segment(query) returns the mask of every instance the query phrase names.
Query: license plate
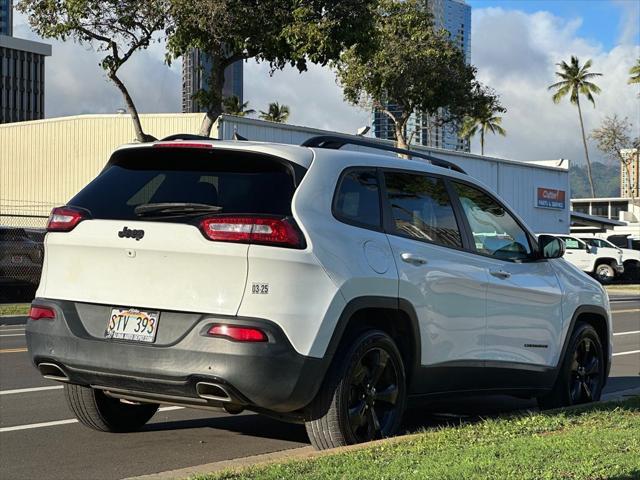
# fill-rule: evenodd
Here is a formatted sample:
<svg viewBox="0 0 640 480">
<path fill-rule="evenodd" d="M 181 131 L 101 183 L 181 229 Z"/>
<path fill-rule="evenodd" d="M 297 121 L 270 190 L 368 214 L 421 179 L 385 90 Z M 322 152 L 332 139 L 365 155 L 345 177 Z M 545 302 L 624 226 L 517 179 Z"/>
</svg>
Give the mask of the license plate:
<svg viewBox="0 0 640 480">
<path fill-rule="evenodd" d="M 127 340 L 150 343 L 155 341 L 158 326 L 159 316 L 159 312 L 147 312 L 134 309 L 113 308 L 111 312 L 105 333 L 106 338 Z"/>
</svg>

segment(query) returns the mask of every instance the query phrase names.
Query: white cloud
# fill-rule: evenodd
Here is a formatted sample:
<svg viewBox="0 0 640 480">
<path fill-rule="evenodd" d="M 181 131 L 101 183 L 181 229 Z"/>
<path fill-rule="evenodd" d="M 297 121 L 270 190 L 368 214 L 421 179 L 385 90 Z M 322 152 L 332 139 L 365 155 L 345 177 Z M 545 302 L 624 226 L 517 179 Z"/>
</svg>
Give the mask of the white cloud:
<svg viewBox="0 0 640 480">
<path fill-rule="evenodd" d="M 472 61 L 478 68 L 481 80 L 496 89 L 508 111 L 503 118 L 508 137 L 489 137 L 486 142 L 486 153 L 516 159 L 568 158 L 581 163 L 583 154 L 576 108 L 565 101 L 558 106 L 552 103 L 547 87 L 554 81 L 555 63 L 577 54 L 583 60 L 593 59 L 593 70 L 604 73 L 597 81 L 603 91 L 596 99 L 596 109 L 584 104 L 585 127 L 589 130 L 596 128 L 605 115 L 616 113 L 630 118 L 637 128 L 640 123 L 640 102 L 637 97 L 638 87 L 627 86 L 628 70 L 640 53 L 638 42 L 637 8 L 628 6 L 632 2 L 618 1 L 620 7 L 629 10 L 620 25 L 620 44 L 611 50 L 578 36 L 581 18 L 559 18 L 547 12 L 526 13 L 498 8 L 477 9 L 473 11 Z M 269 66 L 250 61 L 245 64 L 244 85 L 245 98 L 255 110 L 264 110 L 272 100 L 291 107 L 290 123 L 347 132 L 352 132 L 370 121 L 369 113 L 344 102 L 333 73 L 329 69 L 311 65 L 308 72 L 301 74 L 290 68 L 269 77 Z M 113 112 L 123 104 L 119 91 L 107 81 L 98 65 L 100 55 L 72 42 L 54 42 L 52 57 L 47 59 L 47 117 L 83 113 Z M 148 50 L 137 54 L 123 69 L 123 76 L 141 112 L 174 112 L 180 110 L 180 61 L 169 68 L 164 64 L 164 44 L 155 44 Z M 20 14 L 15 15 L 15 36 L 36 39 Z M 590 152 L 595 160 L 603 158 L 591 144 Z M 472 148 L 480 150 L 475 140 Z"/>
<path fill-rule="evenodd" d="M 291 112 L 289 123 L 337 131 L 354 133 L 360 127 L 370 123 L 370 113 L 344 102 L 341 89 L 337 86 L 334 73 L 329 69 L 314 65 L 309 65 L 309 70 L 303 73 L 298 73 L 297 69 L 291 68 L 275 72 L 271 78 L 269 74 L 269 65 L 249 61 L 245 64 L 244 77 L 244 100 L 250 102 L 250 106 L 256 110 L 266 110 L 269 102 L 276 101 L 290 106 Z"/>
<path fill-rule="evenodd" d="M 80 45 L 71 41 L 63 42 L 39 38 L 31 31 L 26 18 L 15 10 L 14 23 L 14 37 L 43 41 L 52 45 L 52 56 L 45 59 L 45 112 L 47 117 L 53 117 L 89 113 L 113 113 L 124 105 L 121 93 L 106 77 L 99 65 L 102 55 L 94 50 L 90 45 Z M 174 63 L 170 69 L 164 63 L 164 44 L 153 43 L 147 51 L 137 52 L 122 68 L 121 77 L 141 112 L 158 112 L 179 111 L 181 102 L 180 93 L 181 84 L 180 75 L 180 62 Z"/>
<path fill-rule="evenodd" d="M 567 158 L 582 163 L 584 156 L 580 135 L 577 109 L 566 100 L 558 105 L 553 104 L 547 86 L 556 81 L 554 74 L 557 62 L 569 59 L 571 55 L 577 55 L 583 63 L 591 57 L 593 63 L 592 71 L 604 73 L 594 81 L 601 87 L 602 93 L 596 96 L 596 109 L 585 100 L 582 104 L 586 131 L 596 128 L 604 117 L 616 113 L 630 118 L 636 130 L 640 124 L 640 103 L 636 97 L 638 88 L 627 85 L 628 71 L 640 53 L 640 46 L 626 43 L 607 51 L 599 44 L 590 42 L 576 35 L 582 19 L 562 19 L 545 12 L 531 14 L 494 8 L 473 11 L 473 38 L 472 61 L 478 68 L 480 80 L 496 89 L 508 111 L 504 116 L 504 126 L 507 131 L 507 137 L 491 137 L 487 139 L 485 153 L 519 159 L 536 159 Z M 604 160 L 591 143 L 589 152 L 593 160 Z"/>
</svg>

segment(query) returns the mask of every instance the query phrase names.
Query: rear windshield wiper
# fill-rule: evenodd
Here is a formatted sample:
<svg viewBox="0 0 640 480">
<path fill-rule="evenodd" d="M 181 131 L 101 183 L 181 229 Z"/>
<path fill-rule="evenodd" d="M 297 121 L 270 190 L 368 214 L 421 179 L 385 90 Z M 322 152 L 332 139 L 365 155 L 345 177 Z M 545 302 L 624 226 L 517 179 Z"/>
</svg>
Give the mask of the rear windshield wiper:
<svg viewBox="0 0 640 480">
<path fill-rule="evenodd" d="M 217 212 L 221 211 L 223 207 L 214 205 L 194 203 L 188 203 L 169 202 L 165 203 L 149 203 L 136 206 L 134 210 L 135 214 L 139 216 L 149 216 L 156 215 L 160 216 L 165 214 L 170 215 L 187 215 Z"/>
</svg>

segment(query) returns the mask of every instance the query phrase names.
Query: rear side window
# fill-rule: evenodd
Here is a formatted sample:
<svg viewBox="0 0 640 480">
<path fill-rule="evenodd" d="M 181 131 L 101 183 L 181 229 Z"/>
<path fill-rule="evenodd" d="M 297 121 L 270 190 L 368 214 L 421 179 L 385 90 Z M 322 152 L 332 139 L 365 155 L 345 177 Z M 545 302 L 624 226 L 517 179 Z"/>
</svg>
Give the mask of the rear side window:
<svg viewBox="0 0 640 480">
<path fill-rule="evenodd" d="M 391 208 L 393 224 L 395 233 L 451 247 L 462 247 L 461 236 L 455 216 L 447 190 L 442 180 L 422 174 L 387 172 L 385 176 L 385 181 L 388 201 Z"/>
<path fill-rule="evenodd" d="M 362 227 L 380 229 L 381 225 L 379 190 L 376 169 L 355 169 L 348 171 L 343 175 L 338 188 L 334 202 L 334 214 L 339 220 Z"/>
<path fill-rule="evenodd" d="M 269 214 L 285 216 L 291 214 L 291 202 L 295 187 L 292 167 L 286 161 L 259 154 L 210 149 L 162 148 L 151 147 L 116 151 L 107 168 L 67 204 L 88 209 L 95 219 L 139 219 L 134 210 L 136 206 L 152 203 L 192 203 L 219 206 L 221 214 Z"/>
</svg>

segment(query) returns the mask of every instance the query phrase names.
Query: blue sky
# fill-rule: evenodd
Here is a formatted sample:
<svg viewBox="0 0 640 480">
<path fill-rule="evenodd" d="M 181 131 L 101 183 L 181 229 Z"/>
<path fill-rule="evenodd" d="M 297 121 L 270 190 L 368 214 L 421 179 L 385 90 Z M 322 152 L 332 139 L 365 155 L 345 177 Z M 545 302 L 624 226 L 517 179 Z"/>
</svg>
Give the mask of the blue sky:
<svg viewBox="0 0 640 480">
<path fill-rule="evenodd" d="M 520 10 L 526 13 L 533 13 L 541 11 L 546 11 L 558 17 L 566 19 L 581 19 L 582 23 L 576 33 L 587 40 L 600 43 L 604 49 L 608 50 L 618 44 L 626 24 L 632 16 L 640 24 L 640 0 L 466 0 L 473 10 L 492 7 L 497 7 L 507 10 Z M 636 45 L 640 42 L 637 32 L 633 40 Z"/>
</svg>

